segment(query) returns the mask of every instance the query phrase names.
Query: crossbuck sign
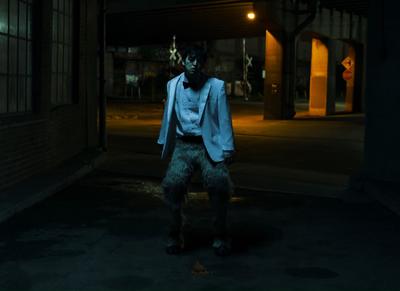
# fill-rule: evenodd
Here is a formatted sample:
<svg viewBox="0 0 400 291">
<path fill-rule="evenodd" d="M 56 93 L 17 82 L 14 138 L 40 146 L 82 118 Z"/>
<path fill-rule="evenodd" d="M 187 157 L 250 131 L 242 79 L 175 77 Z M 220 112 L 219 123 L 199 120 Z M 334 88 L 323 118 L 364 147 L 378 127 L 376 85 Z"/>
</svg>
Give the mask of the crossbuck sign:
<svg viewBox="0 0 400 291">
<path fill-rule="evenodd" d="M 182 58 L 176 47 L 176 37 L 174 34 L 173 39 L 171 46 L 169 50 L 170 55 L 169 57 L 170 63 L 173 67 L 174 66 L 177 64 L 181 63 L 182 59 Z"/>
</svg>

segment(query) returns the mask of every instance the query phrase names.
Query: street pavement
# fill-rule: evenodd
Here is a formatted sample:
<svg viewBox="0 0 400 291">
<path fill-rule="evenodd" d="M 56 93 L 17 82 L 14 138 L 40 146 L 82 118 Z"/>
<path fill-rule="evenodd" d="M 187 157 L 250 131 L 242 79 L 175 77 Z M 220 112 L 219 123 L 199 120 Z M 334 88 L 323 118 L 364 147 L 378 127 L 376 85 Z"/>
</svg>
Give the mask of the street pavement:
<svg viewBox="0 0 400 291">
<path fill-rule="evenodd" d="M 364 119 L 362 115 L 339 115 L 322 118 L 310 117 L 303 113 L 296 120 L 263 120 L 263 105 L 259 103 L 235 103 L 231 105 L 237 150 L 235 162 L 231 167 L 231 173 L 237 187 L 248 189 L 333 197 L 339 197 L 345 195 L 350 177 L 358 174 L 362 165 L 363 151 Z M 108 118 L 109 142 L 108 160 L 101 169 L 142 176 L 159 178 L 163 176 L 167 165 L 167 161 L 160 162 L 160 149 L 156 143 L 163 109 L 161 104 L 143 104 L 113 103 L 109 105 Z M 194 183 L 199 182 L 195 176 Z"/>
<path fill-rule="evenodd" d="M 400 258 L 400 217 L 375 201 L 350 192 L 347 186 L 349 177 L 360 169 L 362 157 L 363 116 L 341 115 L 321 119 L 304 116 L 294 121 L 262 121 L 259 104 L 233 104 L 232 109 L 238 150 L 236 161 L 231 167 L 232 177 L 236 186 L 229 213 L 233 252 L 231 256 L 224 258 L 216 257 L 211 249 L 212 235 L 212 212 L 199 177 L 194 178 L 189 190 L 189 199 L 184 210 L 188 220 L 185 227 L 186 249 L 180 256 L 170 256 L 164 253 L 164 242 L 169 214 L 162 201 L 160 182 L 168 161 L 159 161 L 159 149 L 155 142 L 159 127 L 162 105 L 112 104 L 108 109 L 109 148 L 105 161 L 93 171 L 61 191 L 14 216 L 0 225 L 0 290 L 53 290 L 97 290 L 285 290 L 290 291 L 370 290 L 389 291 L 400 290 L 397 265 Z"/>
<path fill-rule="evenodd" d="M 187 250 L 180 256 L 168 256 L 163 250 L 168 214 L 160 197 L 159 180 L 137 179 L 130 176 L 113 175 L 108 172 L 97 170 L 59 193 L 19 214 L 1 225 L 0 254 L 0 290 L 9 291 L 33 290 L 37 291 L 70 290 L 88 291 L 107 290 L 111 291 L 128 290 L 300 290 L 308 291 L 333 290 L 365 290 L 394 291 L 400 289 L 398 274 L 398 262 L 400 258 L 400 218 L 377 203 L 350 204 L 332 198 L 249 191 L 233 197 L 229 215 L 233 249 L 232 256 L 224 258 L 216 257 L 211 249 L 212 235 L 212 213 L 205 193 L 191 190 L 185 212 L 188 221 L 185 230 Z M 196 272 L 193 267 L 199 262 L 207 272 Z"/>
</svg>

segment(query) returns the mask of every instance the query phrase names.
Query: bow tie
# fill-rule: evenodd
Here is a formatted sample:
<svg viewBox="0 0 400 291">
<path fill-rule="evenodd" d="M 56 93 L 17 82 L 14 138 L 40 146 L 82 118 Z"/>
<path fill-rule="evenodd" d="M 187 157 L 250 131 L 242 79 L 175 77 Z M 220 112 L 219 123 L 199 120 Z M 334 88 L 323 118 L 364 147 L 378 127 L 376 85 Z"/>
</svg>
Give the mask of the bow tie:
<svg viewBox="0 0 400 291">
<path fill-rule="evenodd" d="M 183 85 L 184 89 L 190 88 L 189 87 L 193 89 L 197 89 L 198 88 L 198 84 L 187 82 L 183 81 Z"/>
</svg>

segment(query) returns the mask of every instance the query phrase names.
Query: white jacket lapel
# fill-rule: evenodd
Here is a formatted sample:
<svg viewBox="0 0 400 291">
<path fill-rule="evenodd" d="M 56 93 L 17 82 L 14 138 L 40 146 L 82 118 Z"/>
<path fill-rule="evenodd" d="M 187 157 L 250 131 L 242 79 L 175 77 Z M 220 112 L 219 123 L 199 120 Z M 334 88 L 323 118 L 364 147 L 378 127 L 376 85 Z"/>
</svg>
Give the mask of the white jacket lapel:
<svg viewBox="0 0 400 291">
<path fill-rule="evenodd" d="M 178 82 L 179 82 L 183 75 L 183 72 L 179 77 L 172 80 L 171 81 L 169 90 L 168 103 L 169 103 L 167 107 L 168 108 L 167 117 L 167 123 L 168 125 L 171 119 L 172 111 L 174 109 L 176 93 L 176 90 Z"/>
</svg>

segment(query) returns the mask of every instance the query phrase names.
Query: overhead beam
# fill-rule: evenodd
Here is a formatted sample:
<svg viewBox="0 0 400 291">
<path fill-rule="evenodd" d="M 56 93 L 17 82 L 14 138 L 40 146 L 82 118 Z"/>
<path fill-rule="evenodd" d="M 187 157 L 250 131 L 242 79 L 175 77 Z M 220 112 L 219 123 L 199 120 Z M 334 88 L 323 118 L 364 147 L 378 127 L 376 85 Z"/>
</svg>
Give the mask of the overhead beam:
<svg viewBox="0 0 400 291">
<path fill-rule="evenodd" d="M 256 11 L 257 16 L 254 21 L 247 20 L 247 12 L 255 10 L 252 2 L 225 1 L 223 5 L 219 2 L 210 6 L 204 4 L 188 5 L 170 8 L 142 11 L 136 11 L 121 13 L 112 13 L 107 15 L 107 44 L 111 45 L 132 46 L 146 44 L 161 44 L 169 42 L 174 34 L 179 41 L 186 41 L 231 38 L 265 36 L 265 24 L 262 15 L 265 11 Z"/>
</svg>

